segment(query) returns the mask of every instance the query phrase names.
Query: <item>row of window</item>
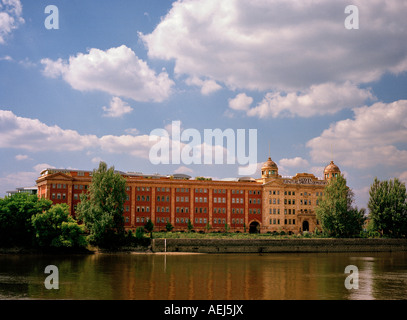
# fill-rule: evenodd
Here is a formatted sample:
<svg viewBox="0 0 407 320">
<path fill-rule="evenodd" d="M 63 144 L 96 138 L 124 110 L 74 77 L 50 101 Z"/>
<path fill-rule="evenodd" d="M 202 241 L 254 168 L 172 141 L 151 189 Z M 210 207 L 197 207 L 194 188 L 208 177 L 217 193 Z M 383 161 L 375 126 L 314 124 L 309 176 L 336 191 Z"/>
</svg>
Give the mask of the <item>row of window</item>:
<svg viewBox="0 0 407 320">
<path fill-rule="evenodd" d="M 312 205 L 312 201 L 309 199 L 300 199 L 300 205 Z M 295 205 L 295 199 L 284 199 L 284 204 L 287 205 Z M 274 199 L 269 199 L 269 204 L 280 204 L 280 199 L 278 198 L 272 198 Z M 318 200 L 316 200 L 316 204 L 318 205 Z"/>
<path fill-rule="evenodd" d="M 52 199 L 64 200 L 66 199 L 66 195 L 64 192 L 63 194 L 59 193 L 58 194 L 52 193 Z"/>
<path fill-rule="evenodd" d="M 216 225 L 220 224 L 225 225 L 226 223 L 226 219 L 218 218 L 214 218 L 212 222 Z M 167 223 L 171 220 L 167 217 L 157 217 L 156 220 L 157 223 Z M 149 221 L 149 217 L 137 217 L 136 219 L 136 223 L 145 223 Z M 190 218 L 178 217 L 180 218 L 176 218 L 176 223 L 188 223 L 189 219 Z M 195 223 L 206 224 L 207 222 L 207 218 L 195 218 Z M 231 223 L 234 224 L 244 224 L 244 219 L 232 219 Z M 127 216 L 124 222 L 128 223 L 129 222 L 129 218 Z"/>
<path fill-rule="evenodd" d="M 295 219 L 284 219 L 284 224 L 287 225 L 295 225 Z M 270 219 L 269 222 L 270 225 L 280 225 L 280 219 L 277 219 L 273 218 L 275 219 Z"/>
<path fill-rule="evenodd" d="M 280 193 L 280 191 L 278 190 L 270 190 L 269 193 L 269 195 L 279 195 Z M 284 193 L 284 195 L 288 196 L 291 195 L 295 195 L 295 191 L 291 191 L 285 190 Z M 301 196 L 312 196 L 312 193 L 310 192 L 303 192 L 305 193 L 300 193 Z M 323 196 L 323 192 L 316 192 L 316 196 Z"/>
<path fill-rule="evenodd" d="M 270 209 L 272 208 L 269 209 L 269 214 L 275 214 L 279 215 L 280 214 L 280 210 L 279 208 L 275 209 L 277 208 Z M 294 216 L 295 212 L 295 209 L 284 209 L 284 214 L 293 214 Z"/>
</svg>

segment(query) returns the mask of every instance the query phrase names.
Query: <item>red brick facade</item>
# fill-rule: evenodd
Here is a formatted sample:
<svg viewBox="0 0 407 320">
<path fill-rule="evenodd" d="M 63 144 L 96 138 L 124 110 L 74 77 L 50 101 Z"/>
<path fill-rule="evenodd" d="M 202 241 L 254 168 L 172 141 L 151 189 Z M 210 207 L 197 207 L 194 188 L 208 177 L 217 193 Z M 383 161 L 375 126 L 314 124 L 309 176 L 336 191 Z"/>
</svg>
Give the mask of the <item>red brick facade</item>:
<svg viewBox="0 0 407 320">
<path fill-rule="evenodd" d="M 174 231 L 186 230 L 190 219 L 195 231 L 224 231 L 226 227 L 229 231 L 250 232 L 277 232 L 298 233 L 302 231 L 313 231 L 319 226 L 315 216 L 315 208 L 318 203 L 318 197 L 322 195 L 327 180 L 316 179 L 312 174 L 298 174 L 293 177 L 285 178 L 278 175 L 278 170 L 274 163 L 269 175 L 267 170 L 270 163 L 266 162 L 262 169 L 262 179 L 242 179 L 235 181 L 194 180 L 184 176 L 164 176 L 121 173 L 126 180 L 126 189 L 127 197 L 124 207 L 124 217 L 126 229 L 134 230 L 139 226 L 144 226 L 148 219 L 152 219 L 156 230 L 164 230 L 168 220 L 174 227 Z M 92 179 L 92 171 L 47 169 L 42 172 L 37 182 L 38 196 L 44 198 L 52 200 L 54 204 L 65 203 L 69 205 L 72 215 L 75 216 L 75 209 L 80 200 L 79 195 L 87 191 Z"/>
</svg>

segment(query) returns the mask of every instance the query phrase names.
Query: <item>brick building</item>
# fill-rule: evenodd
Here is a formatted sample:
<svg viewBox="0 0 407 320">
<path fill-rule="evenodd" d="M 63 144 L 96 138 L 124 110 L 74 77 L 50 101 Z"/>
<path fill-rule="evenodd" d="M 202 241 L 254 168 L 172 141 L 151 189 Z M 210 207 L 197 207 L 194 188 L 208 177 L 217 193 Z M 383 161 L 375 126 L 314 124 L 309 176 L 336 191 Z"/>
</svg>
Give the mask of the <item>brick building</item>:
<svg viewBox="0 0 407 320">
<path fill-rule="evenodd" d="M 283 232 L 296 234 L 303 231 L 313 231 L 319 226 L 315 214 L 315 208 L 318 204 L 318 197 L 323 195 L 324 189 L 329 179 L 340 174 L 340 169 L 332 162 L 324 169 L 324 178 L 320 179 L 309 173 L 298 173 L 292 177 L 284 177 L 278 174 L 278 166 L 269 158 L 262 166 L 260 179 L 247 177 L 229 181 L 214 181 L 206 179 L 192 179 L 189 175 L 177 174 L 169 176 L 126 172 L 119 172 L 126 180 L 127 197 L 124 209 L 125 228 L 134 230 L 139 226 L 144 226 L 148 219 L 152 219 L 156 230 L 164 230 L 168 220 L 174 226 L 174 230 L 186 230 L 190 219 L 195 231 L 224 231 L 226 227 L 231 231 L 248 232 Z M 52 200 L 54 204 L 65 203 L 69 205 L 72 215 L 75 216 L 75 209 L 80 200 L 80 194 L 86 192 L 92 179 L 92 171 L 57 169 L 44 169 L 37 181 L 38 196 Z"/>
</svg>

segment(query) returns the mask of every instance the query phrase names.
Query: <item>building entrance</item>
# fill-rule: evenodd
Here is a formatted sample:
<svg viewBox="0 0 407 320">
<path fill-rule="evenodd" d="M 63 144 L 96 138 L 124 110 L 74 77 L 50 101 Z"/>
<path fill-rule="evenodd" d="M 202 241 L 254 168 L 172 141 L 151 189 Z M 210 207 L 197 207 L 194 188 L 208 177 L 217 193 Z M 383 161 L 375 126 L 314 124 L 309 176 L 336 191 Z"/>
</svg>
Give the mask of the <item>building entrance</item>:
<svg viewBox="0 0 407 320">
<path fill-rule="evenodd" d="M 302 225 L 302 231 L 309 231 L 309 225 L 308 221 L 304 221 Z"/>
<path fill-rule="evenodd" d="M 249 233 L 260 233 L 260 224 L 256 221 L 252 221 L 254 222 L 250 223 L 249 229 Z"/>
</svg>

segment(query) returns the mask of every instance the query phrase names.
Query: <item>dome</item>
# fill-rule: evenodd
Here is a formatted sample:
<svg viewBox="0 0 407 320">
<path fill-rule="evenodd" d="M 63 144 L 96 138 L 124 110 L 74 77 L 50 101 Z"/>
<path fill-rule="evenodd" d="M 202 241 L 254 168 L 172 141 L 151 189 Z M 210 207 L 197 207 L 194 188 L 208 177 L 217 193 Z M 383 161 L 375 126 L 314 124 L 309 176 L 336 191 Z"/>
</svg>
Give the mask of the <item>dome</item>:
<svg viewBox="0 0 407 320">
<path fill-rule="evenodd" d="M 262 169 L 273 168 L 273 169 L 277 169 L 277 166 L 275 162 L 271 160 L 270 156 L 267 161 L 263 164 Z"/>
<path fill-rule="evenodd" d="M 277 164 L 273 161 L 272 161 L 270 157 L 268 159 L 263 165 L 261 169 L 262 178 L 274 178 L 278 176 L 278 169 Z"/>
<path fill-rule="evenodd" d="M 339 172 L 340 172 L 340 170 L 338 166 L 333 163 L 335 162 L 331 161 L 330 164 L 325 167 L 324 172 L 324 173 Z"/>
<path fill-rule="evenodd" d="M 337 177 L 341 172 L 338 166 L 333 163 L 335 162 L 331 161 L 330 164 L 325 167 L 324 171 L 324 175 L 325 179 L 329 179 L 333 177 Z"/>
</svg>

